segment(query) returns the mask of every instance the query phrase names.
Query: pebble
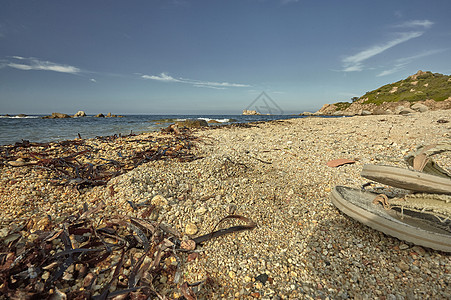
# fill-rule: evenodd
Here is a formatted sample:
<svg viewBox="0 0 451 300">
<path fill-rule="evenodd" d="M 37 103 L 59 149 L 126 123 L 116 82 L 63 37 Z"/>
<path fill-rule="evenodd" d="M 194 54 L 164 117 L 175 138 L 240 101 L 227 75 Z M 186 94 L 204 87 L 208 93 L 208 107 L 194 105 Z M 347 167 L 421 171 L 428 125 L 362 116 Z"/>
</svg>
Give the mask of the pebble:
<svg viewBox="0 0 451 300">
<path fill-rule="evenodd" d="M 198 228 L 196 224 L 192 223 L 187 223 L 185 227 L 185 233 L 189 235 L 194 235 L 198 232 Z"/>
<path fill-rule="evenodd" d="M 409 248 L 409 246 L 403 243 L 402 242 L 399 246 L 400 251 L 401 250 L 405 250 Z"/>
<path fill-rule="evenodd" d="M 168 200 L 164 197 L 161 195 L 157 195 L 153 197 L 151 201 L 151 204 L 158 206 L 163 206 L 168 204 Z"/>
<path fill-rule="evenodd" d="M 404 272 L 409 270 L 409 265 L 405 262 L 401 260 L 398 264 L 398 266 L 401 270 L 402 271 Z"/>
</svg>

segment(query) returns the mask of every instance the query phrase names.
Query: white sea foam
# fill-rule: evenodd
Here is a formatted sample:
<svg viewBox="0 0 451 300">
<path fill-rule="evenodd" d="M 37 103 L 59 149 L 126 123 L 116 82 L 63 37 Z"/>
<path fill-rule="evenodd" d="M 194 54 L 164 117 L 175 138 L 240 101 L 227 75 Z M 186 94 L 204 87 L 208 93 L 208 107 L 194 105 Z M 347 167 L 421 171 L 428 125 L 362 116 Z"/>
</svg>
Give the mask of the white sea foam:
<svg viewBox="0 0 451 300">
<path fill-rule="evenodd" d="M 9 116 L 1 115 L 0 118 L 16 119 L 30 119 L 39 118 L 39 116 L 17 116 L 19 115 L 13 116 Z"/>
<path fill-rule="evenodd" d="M 221 123 L 225 123 L 230 122 L 230 119 L 225 119 L 227 118 L 222 119 L 218 119 L 202 118 L 198 118 L 198 119 L 207 121 L 207 122 L 211 121 L 215 121 Z"/>
</svg>

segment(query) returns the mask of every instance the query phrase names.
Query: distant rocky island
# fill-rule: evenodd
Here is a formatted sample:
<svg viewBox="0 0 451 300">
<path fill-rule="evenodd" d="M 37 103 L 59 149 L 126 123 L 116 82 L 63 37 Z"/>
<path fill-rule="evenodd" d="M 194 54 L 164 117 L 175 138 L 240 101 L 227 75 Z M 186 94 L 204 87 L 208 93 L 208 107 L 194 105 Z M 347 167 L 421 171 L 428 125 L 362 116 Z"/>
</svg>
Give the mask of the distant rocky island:
<svg viewBox="0 0 451 300">
<path fill-rule="evenodd" d="M 313 115 L 370 115 L 393 114 L 405 114 L 415 112 L 423 112 L 429 110 L 438 110 L 451 109 L 451 76 L 427 71 L 425 72 L 420 70 L 417 73 L 397 82 L 385 85 L 375 90 L 371 91 L 360 97 L 353 97 L 350 102 L 339 102 L 332 104 L 326 104 L 318 111 Z"/>
<path fill-rule="evenodd" d="M 261 115 L 261 113 L 260 113 L 255 110 L 243 110 L 242 115 Z"/>
<path fill-rule="evenodd" d="M 65 114 L 63 113 L 59 113 L 55 112 L 50 115 L 42 117 L 42 119 L 53 119 L 72 118 L 85 117 L 88 115 L 83 111 L 78 111 L 76 114 L 72 115 Z M 106 115 L 105 115 L 101 113 L 97 114 L 95 117 L 101 118 L 118 117 L 123 117 L 123 116 L 112 114 L 111 115 L 111 112 Z"/>
</svg>

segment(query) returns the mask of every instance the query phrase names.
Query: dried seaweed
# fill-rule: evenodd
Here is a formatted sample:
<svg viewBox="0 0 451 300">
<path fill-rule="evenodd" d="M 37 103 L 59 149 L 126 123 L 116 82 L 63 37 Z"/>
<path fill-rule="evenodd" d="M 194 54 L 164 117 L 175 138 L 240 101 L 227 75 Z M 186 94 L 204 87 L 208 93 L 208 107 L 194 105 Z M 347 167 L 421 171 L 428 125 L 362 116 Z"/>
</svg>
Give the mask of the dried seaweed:
<svg viewBox="0 0 451 300">
<path fill-rule="evenodd" d="M 124 157 L 119 150 L 118 153 L 122 161 L 98 156 L 99 149 L 87 144 L 85 140 L 71 140 L 59 142 L 43 143 L 34 143 L 26 141 L 7 146 L 0 146 L 0 167 L 7 165 L 17 167 L 30 167 L 47 171 L 51 182 L 56 185 L 74 185 L 77 189 L 102 185 L 106 185 L 110 179 L 125 173 L 145 163 L 160 160 L 175 159 L 182 162 L 189 162 L 200 158 L 192 153 L 193 143 L 196 138 L 187 130 L 179 130 L 166 136 L 149 139 L 128 139 L 137 135 L 132 134 L 123 137 L 117 135 L 95 138 L 106 143 L 117 143 L 119 139 L 123 142 L 140 144 L 145 142 L 151 145 L 147 148 Z M 109 191 L 114 194 L 114 188 Z"/>
<path fill-rule="evenodd" d="M 102 215 L 105 205 L 101 203 L 95 207 L 89 208 L 86 204 L 79 213 L 68 217 L 60 224 L 52 224 L 53 228 L 46 231 L 35 232 L 36 238 L 32 241 L 26 225 L 14 229 L 4 238 L 0 240 L 0 293 L 9 298 L 26 299 L 44 299 L 56 296 L 69 299 L 105 299 L 119 296 L 134 299 L 165 298 L 160 279 L 164 275 L 167 279 L 165 292 L 169 286 L 173 290 L 179 290 L 186 299 L 197 299 L 193 284 L 184 283 L 179 285 L 181 274 L 181 262 L 197 258 L 199 253 L 178 248 L 182 244 L 179 233 L 169 227 L 146 219 L 124 216 L 109 217 Z M 248 218 L 236 215 L 231 215 L 220 220 L 211 233 L 191 240 L 195 246 L 213 238 L 234 232 L 253 229 L 256 225 Z M 217 227 L 225 221 L 230 219 L 243 220 L 245 224 L 214 231 Z M 180 259 L 176 254 L 180 252 L 196 253 L 195 257 Z M 170 266 L 165 263 L 165 259 L 171 257 L 178 264 Z M 73 288 L 76 282 L 82 285 L 83 289 Z M 95 213 L 97 220 L 89 218 Z M 140 257 L 135 261 L 136 254 Z M 98 218 L 103 221 L 99 224 Z"/>
</svg>

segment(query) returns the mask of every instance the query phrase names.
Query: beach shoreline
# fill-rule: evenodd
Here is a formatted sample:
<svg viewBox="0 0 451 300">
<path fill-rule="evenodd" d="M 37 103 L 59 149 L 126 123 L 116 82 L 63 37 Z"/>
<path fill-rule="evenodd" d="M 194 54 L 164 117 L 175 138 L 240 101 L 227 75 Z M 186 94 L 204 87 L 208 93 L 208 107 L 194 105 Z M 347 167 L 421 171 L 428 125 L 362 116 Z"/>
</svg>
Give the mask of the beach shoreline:
<svg viewBox="0 0 451 300">
<path fill-rule="evenodd" d="M 329 192 L 337 185 L 359 187 L 369 181 L 359 176 L 363 164 L 381 164 L 405 167 L 403 157 L 418 146 L 451 140 L 451 110 L 444 110 L 404 115 L 376 115 L 339 118 L 322 118 L 312 117 L 255 123 L 240 127 L 235 126 L 195 131 L 186 151 L 194 158 L 187 163 L 170 158 L 145 162 L 118 176 L 114 176 L 104 185 L 78 189 L 72 185 L 48 177 L 50 173 L 33 165 L 13 167 L 5 163 L 1 166 L 0 209 L 1 231 L 6 232 L 13 225 L 37 219 L 31 229 L 39 230 L 47 226 L 48 215 L 54 223 L 61 221 L 61 215 L 70 215 L 82 210 L 85 204 L 95 206 L 102 202 L 106 205 L 101 217 L 117 215 L 138 217 L 141 213 L 130 204 L 151 203 L 156 207 L 151 219 L 169 225 L 186 239 L 211 232 L 219 220 L 231 214 L 249 218 L 258 225 L 254 229 L 213 239 L 198 248 L 198 257 L 189 261 L 186 255 L 181 252 L 181 282 L 203 282 L 196 292 L 200 298 L 337 298 L 450 298 L 451 255 L 409 244 L 371 229 L 341 214 L 329 201 Z M 166 133 L 148 133 L 109 140 L 92 139 L 84 141 L 86 147 L 93 149 L 93 162 L 100 164 L 106 160 L 120 160 L 155 146 L 156 137 L 173 137 Z M 182 295 L 180 288 L 169 275 L 159 278 L 156 287 L 160 294 L 172 298 Z M 340 158 L 356 161 L 336 168 L 327 167 L 326 162 Z M 438 163 L 447 168 L 451 167 L 450 153 L 438 156 Z M 75 287 L 81 279 L 75 279 L 66 283 Z M 82 145 L 75 145 L 83 151 Z"/>
</svg>

